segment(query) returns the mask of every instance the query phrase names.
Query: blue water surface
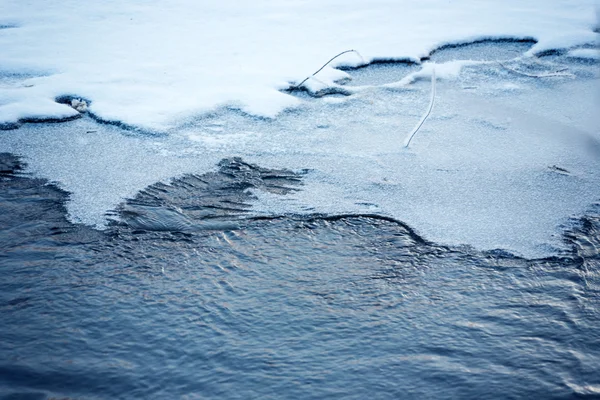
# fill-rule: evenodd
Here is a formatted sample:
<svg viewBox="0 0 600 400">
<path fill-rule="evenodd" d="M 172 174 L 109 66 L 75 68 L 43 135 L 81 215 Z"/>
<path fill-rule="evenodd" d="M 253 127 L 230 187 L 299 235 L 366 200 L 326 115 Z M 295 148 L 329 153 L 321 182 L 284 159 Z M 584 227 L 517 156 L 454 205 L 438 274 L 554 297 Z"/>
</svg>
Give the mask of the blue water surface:
<svg viewBox="0 0 600 400">
<path fill-rule="evenodd" d="M 299 399 L 580 398 L 600 397 L 600 264 L 599 247 L 600 218 L 594 212 L 578 221 L 564 234 L 571 251 L 547 259 L 527 260 L 502 251 L 480 252 L 468 247 L 451 248 L 427 242 L 401 222 L 370 215 L 244 217 L 244 206 L 252 198 L 247 189 L 276 191 L 297 190 L 301 177 L 285 171 L 270 171 L 235 160 L 223 161 L 219 173 L 185 177 L 169 185 L 157 184 L 116 210 L 122 217 L 104 232 L 66 221 L 64 203 L 68 195 L 45 181 L 13 173 L 16 161 L 8 156 L 0 184 L 0 397 L 7 399 L 129 399 L 136 398 L 235 399 Z M 233 229 L 202 229 L 206 220 L 236 223 Z M 178 228 L 165 223 L 176 211 L 187 222 Z"/>
</svg>

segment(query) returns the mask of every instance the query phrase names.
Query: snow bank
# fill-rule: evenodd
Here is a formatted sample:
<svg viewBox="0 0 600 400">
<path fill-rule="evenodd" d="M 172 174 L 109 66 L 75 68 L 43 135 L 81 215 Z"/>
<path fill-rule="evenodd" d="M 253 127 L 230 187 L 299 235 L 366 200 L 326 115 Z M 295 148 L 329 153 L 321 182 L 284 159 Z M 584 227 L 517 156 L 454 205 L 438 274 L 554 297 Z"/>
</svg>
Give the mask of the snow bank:
<svg viewBox="0 0 600 400">
<path fill-rule="evenodd" d="M 440 45 L 494 37 L 533 38 L 539 41 L 530 51 L 534 53 L 556 48 L 567 48 L 593 42 L 595 21 L 594 0 L 573 1 L 569 0 L 507 0 L 502 2 L 421 0 L 417 1 L 376 0 L 368 2 L 332 0 L 308 0 L 300 2 L 265 0 L 246 2 L 227 0 L 194 2 L 186 0 L 138 1 L 124 3 L 114 0 L 93 3 L 69 0 L 59 2 L 4 0 L 0 17 L 0 78 L 30 71 L 24 79 L 0 79 L 0 125 L 36 116 L 61 119 L 75 114 L 65 105 L 50 105 L 58 95 L 71 94 L 92 100 L 89 111 L 99 118 L 156 131 L 165 131 L 178 125 L 185 119 L 203 114 L 222 106 L 230 106 L 258 116 L 273 117 L 282 111 L 298 104 L 298 99 L 278 91 L 309 75 L 333 55 L 350 48 L 359 50 L 367 62 L 379 58 L 420 59 Z M 341 76 L 328 66 L 318 77 L 327 85 Z M 340 58 L 339 63 L 353 65 L 361 62 L 352 53 Z"/>
</svg>

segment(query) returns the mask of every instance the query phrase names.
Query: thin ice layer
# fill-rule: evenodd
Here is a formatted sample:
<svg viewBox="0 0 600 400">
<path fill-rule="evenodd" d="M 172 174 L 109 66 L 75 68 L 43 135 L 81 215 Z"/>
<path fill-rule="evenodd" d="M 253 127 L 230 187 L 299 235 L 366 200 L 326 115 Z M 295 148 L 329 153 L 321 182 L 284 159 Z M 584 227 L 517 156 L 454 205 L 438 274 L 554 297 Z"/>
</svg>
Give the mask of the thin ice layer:
<svg viewBox="0 0 600 400">
<path fill-rule="evenodd" d="M 101 226 L 107 222 L 105 214 L 150 185 L 189 173 L 202 174 L 215 169 L 221 159 L 239 155 L 247 162 L 274 169 L 308 170 L 299 191 L 283 195 L 266 195 L 258 191 L 246 216 L 323 213 L 331 215 L 355 213 L 389 216 L 408 224 L 426 239 L 447 244 L 468 244 L 481 249 L 501 248 L 531 257 L 553 254 L 561 247 L 561 232 L 571 217 L 584 214 L 590 205 L 600 199 L 600 128 L 597 97 L 599 85 L 595 65 L 559 55 L 550 61 L 523 60 L 504 65 L 494 62 L 464 65 L 458 74 L 448 74 L 438 81 L 435 105 L 431 115 L 406 150 L 401 147 L 406 135 L 421 117 L 429 102 L 430 82 L 426 73 L 404 65 L 348 71 L 361 86 L 343 85 L 355 93 L 350 96 L 311 97 L 299 92 L 303 107 L 272 120 L 257 119 L 226 109 L 162 136 L 147 136 L 96 123 L 87 117 L 64 124 L 23 126 L 19 131 L 1 133 L 0 150 L 24 155 L 33 173 L 57 182 L 72 194 L 67 207 L 72 220 Z M 507 48 L 507 43 L 474 46 L 479 55 L 497 55 L 496 48 Z M 424 76 L 404 88 L 384 86 L 414 73 Z M 563 75 L 537 78 L 513 72 L 526 71 L 539 73 L 566 68 Z"/>
<path fill-rule="evenodd" d="M 0 17 L 0 75 L 26 71 L 35 72 L 28 79 L 0 87 L 0 122 L 7 124 L 34 114 L 30 105 L 53 100 L 56 96 L 75 95 L 92 100 L 90 111 L 102 120 L 116 121 L 150 130 L 165 130 L 179 124 L 184 119 L 227 105 L 255 115 L 273 117 L 283 110 L 300 104 L 298 99 L 277 91 L 305 78 L 337 52 L 353 48 L 359 50 L 366 62 L 376 58 L 406 58 L 418 60 L 440 45 L 492 37 L 534 38 L 539 40 L 532 52 L 593 42 L 595 21 L 594 0 L 579 1 L 575 4 L 570 0 L 509 0 L 501 2 L 483 2 L 478 0 L 401 2 L 393 0 L 370 1 L 312 0 L 297 2 L 266 0 L 247 2 L 228 0 L 194 2 L 185 0 L 126 2 L 112 0 L 95 3 L 69 0 L 59 2 L 4 0 Z M 46 117 L 65 118 L 64 106 L 54 110 L 44 109 Z M 356 64 L 364 62 L 354 54 L 346 54 L 339 63 Z M 319 77 L 328 82 L 338 76 L 327 69 Z"/>
</svg>

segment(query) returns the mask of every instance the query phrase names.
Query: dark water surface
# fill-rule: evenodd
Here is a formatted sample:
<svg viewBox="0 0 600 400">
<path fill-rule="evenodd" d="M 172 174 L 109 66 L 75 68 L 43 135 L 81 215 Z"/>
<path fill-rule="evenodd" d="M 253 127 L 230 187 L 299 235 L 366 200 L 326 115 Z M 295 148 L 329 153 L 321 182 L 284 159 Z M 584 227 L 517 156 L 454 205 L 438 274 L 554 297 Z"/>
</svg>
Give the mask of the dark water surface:
<svg viewBox="0 0 600 400">
<path fill-rule="evenodd" d="M 301 189 L 302 174 L 253 166 L 238 159 L 222 160 L 218 172 L 185 176 L 169 184 L 155 184 L 120 206 L 109 229 L 102 232 L 67 222 L 64 204 L 68 195 L 45 181 L 17 173 L 18 160 L 7 154 L 0 156 L 0 398 L 10 399 L 87 398 L 287 399 L 510 398 L 597 398 L 600 394 L 600 217 L 592 211 L 564 235 L 572 251 L 548 259 L 526 260 L 501 251 L 483 253 L 467 247 L 451 248 L 427 242 L 402 223 L 374 216 L 278 216 L 256 219 L 248 218 L 254 192 L 262 190 L 279 195 Z"/>
</svg>

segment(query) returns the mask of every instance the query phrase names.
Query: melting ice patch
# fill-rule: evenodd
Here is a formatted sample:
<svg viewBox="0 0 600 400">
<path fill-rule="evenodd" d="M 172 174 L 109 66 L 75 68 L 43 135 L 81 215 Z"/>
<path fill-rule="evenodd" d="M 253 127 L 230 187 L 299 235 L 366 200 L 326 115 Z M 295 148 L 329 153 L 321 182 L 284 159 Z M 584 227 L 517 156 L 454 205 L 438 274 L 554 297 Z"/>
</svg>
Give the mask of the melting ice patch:
<svg viewBox="0 0 600 400">
<path fill-rule="evenodd" d="M 0 88 L 0 101 L 0 123 L 13 124 L 32 115 L 59 119 L 66 118 L 64 106 L 33 112 L 31 105 L 52 101 L 63 94 L 74 94 L 92 100 L 89 111 L 97 118 L 155 131 L 164 131 L 179 125 L 182 120 L 228 105 L 254 115 L 273 117 L 283 110 L 300 104 L 300 100 L 279 91 L 301 80 L 332 55 L 349 48 L 359 49 L 366 62 L 376 59 L 411 59 L 418 62 L 439 45 L 494 37 L 535 38 L 539 42 L 530 50 L 530 54 L 594 42 L 594 0 L 579 1 L 575 5 L 571 0 L 482 2 L 477 0 L 400 2 L 392 0 L 364 2 L 341 0 L 290 2 L 263 0 L 246 3 L 230 0 L 193 2 L 184 0 L 153 1 L 125 4 L 115 0 L 94 4 L 71 0 L 58 3 L 37 0 L 24 4 L 19 0 L 4 0 L 0 26 L 13 29 L 0 29 L 0 72 L 7 68 L 47 70 L 49 75 L 29 80 L 26 87 Z M 328 66 L 318 78 L 329 85 L 340 76 Z M 354 65 L 362 63 L 354 55 L 349 54 L 335 63 Z"/>
</svg>

